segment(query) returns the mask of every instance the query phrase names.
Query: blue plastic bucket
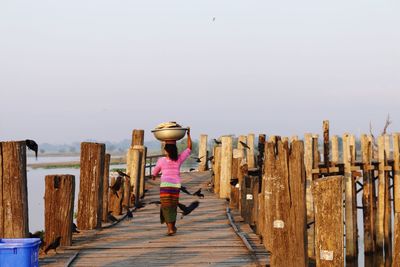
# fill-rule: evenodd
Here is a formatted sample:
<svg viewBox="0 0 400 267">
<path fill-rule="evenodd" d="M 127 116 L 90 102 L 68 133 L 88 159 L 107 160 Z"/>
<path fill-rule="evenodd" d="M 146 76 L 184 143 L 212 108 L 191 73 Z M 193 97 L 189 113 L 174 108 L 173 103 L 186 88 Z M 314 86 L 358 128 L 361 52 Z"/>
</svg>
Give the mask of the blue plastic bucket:
<svg viewBox="0 0 400 267">
<path fill-rule="evenodd" d="M 35 267 L 39 266 L 38 253 L 39 255 L 39 246 L 41 242 L 39 238 L 21 238 L 17 239 L 0 239 L 0 267 Z"/>
</svg>

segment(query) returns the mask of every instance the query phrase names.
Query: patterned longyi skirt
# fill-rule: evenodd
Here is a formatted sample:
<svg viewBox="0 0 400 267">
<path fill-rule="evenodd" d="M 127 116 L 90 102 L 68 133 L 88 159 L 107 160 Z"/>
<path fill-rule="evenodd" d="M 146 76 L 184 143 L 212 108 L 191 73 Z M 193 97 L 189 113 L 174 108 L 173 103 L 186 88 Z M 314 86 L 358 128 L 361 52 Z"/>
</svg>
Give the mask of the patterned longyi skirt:
<svg viewBox="0 0 400 267">
<path fill-rule="evenodd" d="M 176 187 L 160 187 L 160 200 L 161 204 L 160 211 L 160 219 L 161 223 L 165 223 L 163 222 L 169 223 L 174 222 L 176 221 L 177 211 L 177 205 L 179 201 L 179 195 L 180 189 Z"/>
</svg>

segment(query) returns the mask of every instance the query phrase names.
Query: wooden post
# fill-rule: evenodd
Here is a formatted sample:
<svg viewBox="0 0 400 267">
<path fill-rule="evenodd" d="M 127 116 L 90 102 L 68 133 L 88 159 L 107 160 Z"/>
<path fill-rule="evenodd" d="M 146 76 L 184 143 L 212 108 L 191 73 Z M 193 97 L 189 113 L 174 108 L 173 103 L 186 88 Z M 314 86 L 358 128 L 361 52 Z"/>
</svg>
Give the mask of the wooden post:
<svg viewBox="0 0 400 267">
<path fill-rule="evenodd" d="M 232 137 L 230 136 L 225 136 L 221 137 L 222 144 L 221 151 L 221 166 L 220 187 L 220 198 L 229 198 L 230 194 L 230 182 L 231 178 L 232 158 Z"/>
<path fill-rule="evenodd" d="M 134 129 L 132 132 L 132 138 L 131 145 L 132 147 L 137 145 L 142 146 L 144 145 L 144 130 L 140 129 Z"/>
<path fill-rule="evenodd" d="M 97 228 L 101 228 L 102 210 L 103 184 L 104 168 L 105 148 L 105 144 L 83 142 L 81 145 L 80 174 L 80 187 L 78 202 L 78 208 L 77 225 L 79 229 L 85 230 L 89 230 Z"/>
<path fill-rule="evenodd" d="M 124 189 L 121 185 L 121 187 L 116 193 L 116 194 L 111 190 L 109 190 L 109 211 L 111 211 L 113 216 L 118 216 L 122 214 L 122 203 L 124 195 Z M 114 177 L 112 177 L 110 182 L 111 186 L 115 184 L 116 180 L 116 178 Z M 107 223 L 108 221 L 108 217 L 106 221 Z"/>
<path fill-rule="evenodd" d="M 141 165 L 140 182 L 140 197 L 142 197 L 144 196 L 145 186 L 145 177 L 146 163 L 147 151 L 147 147 L 143 146 L 142 145 L 141 156 Z"/>
<path fill-rule="evenodd" d="M 71 175 L 47 175 L 45 178 L 45 236 L 46 243 L 49 244 L 59 236 L 61 237 L 61 246 L 72 246 L 72 230 L 74 206 L 75 188 L 75 176 Z"/>
<path fill-rule="evenodd" d="M 201 162 L 199 163 L 198 170 L 201 171 L 205 171 L 208 169 L 207 162 L 207 145 L 208 135 L 204 134 L 202 134 L 200 135 L 199 152 L 199 157 Z"/>
<path fill-rule="evenodd" d="M 316 266 L 324 267 L 325 266 L 344 266 L 344 258 L 343 251 L 344 247 L 343 240 L 343 204 L 342 200 L 343 184 L 343 176 L 332 176 L 319 179 L 313 181 L 312 191 L 313 193 L 315 209 L 316 246 Z"/>
<path fill-rule="evenodd" d="M 393 155 L 394 163 L 393 167 L 394 181 L 394 187 L 393 191 L 394 201 L 394 235 L 393 242 L 394 240 L 393 253 L 393 261 L 392 266 L 400 266 L 400 133 L 393 133 Z"/>
<path fill-rule="evenodd" d="M 28 215 L 27 179 L 26 166 L 26 145 L 25 141 L 19 141 L 17 142 L 0 142 L 0 238 L 21 238 L 28 237 L 29 230 Z"/>
<path fill-rule="evenodd" d="M 287 142 L 283 142 L 277 139 L 277 143 L 271 142 L 266 143 L 265 163 L 265 215 L 266 219 L 264 245 L 272 252 L 271 262 L 271 266 L 307 266 L 308 263 L 306 238 L 305 177 L 303 161 L 304 147 L 302 141 L 294 141 L 289 149 Z"/>
<path fill-rule="evenodd" d="M 134 197 L 134 201 L 135 207 L 138 207 L 139 203 L 140 195 L 140 186 L 141 166 L 141 149 L 136 147 L 133 147 L 132 162 L 132 171 L 130 175 L 130 179 L 131 185 L 134 189 L 133 191 Z"/>
<path fill-rule="evenodd" d="M 249 169 L 255 168 L 256 167 L 255 162 L 254 142 L 255 135 L 252 133 L 251 133 L 247 135 L 247 144 L 250 149 L 247 149 L 247 164 Z"/>
<path fill-rule="evenodd" d="M 363 185 L 363 195 L 362 199 L 363 207 L 364 237 L 364 254 L 370 254 L 375 252 L 375 216 L 374 212 L 375 194 L 374 178 L 371 172 L 370 168 L 372 160 L 372 144 L 369 140 L 366 134 L 361 136 L 362 159 Z"/>
<path fill-rule="evenodd" d="M 257 202 L 257 212 L 256 233 L 261 236 L 264 231 L 264 223 L 265 217 L 264 212 L 265 214 L 264 205 L 264 188 L 265 190 L 264 181 L 264 175 L 263 171 L 264 167 L 264 155 L 265 147 L 266 135 L 264 134 L 260 134 L 258 140 L 258 146 L 257 165 L 260 171 L 259 192 L 257 196 L 258 201 Z"/>
<path fill-rule="evenodd" d="M 104 165 L 103 185 L 103 199 L 102 218 L 102 222 L 106 222 L 108 221 L 107 217 L 108 213 L 108 207 L 109 199 L 108 201 L 109 182 L 109 169 L 111 156 L 110 154 L 106 154 L 105 156 Z"/>
<path fill-rule="evenodd" d="M 324 120 L 323 123 L 323 131 L 324 149 L 324 163 L 325 167 L 329 167 L 329 154 L 330 149 L 329 136 L 329 120 Z"/>
<path fill-rule="evenodd" d="M 214 173 L 214 193 L 218 194 L 219 196 L 220 189 L 220 185 L 221 167 L 221 148 L 220 146 L 216 146 L 215 148 L 214 161 L 213 167 Z"/>
<path fill-rule="evenodd" d="M 391 205 L 390 201 L 389 180 L 388 174 L 385 168 L 387 165 L 387 161 L 386 152 L 387 146 L 385 143 L 385 136 L 378 136 L 378 151 L 379 167 L 378 190 L 378 195 L 377 218 L 377 239 L 376 237 L 377 253 L 385 253 L 385 261 L 388 260 L 390 261 L 392 251 L 391 234 Z"/>
<path fill-rule="evenodd" d="M 230 198 L 229 205 L 231 209 L 238 209 L 239 207 L 239 199 L 240 201 L 239 192 L 239 186 L 233 186 L 231 184 Z M 241 157 L 240 159 L 239 156 L 238 149 L 233 149 L 232 169 L 231 168 L 232 173 L 231 177 L 233 178 L 231 179 L 238 179 L 239 165 L 239 161 L 241 161 Z M 240 183 L 236 184 L 238 185 Z"/>
<path fill-rule="evenodd" d="M 132 195 L 131 188 L 130 180 L 129 178 L 125 178 L 124 181 L 123 189 L 123 193 L 122 206 L 132 207 L 131 198 L 131 193 Z"/>
<path fill-rule="evenodd" d="M 264 134 L 260 134 L 258 140 L 258 148 L 257 165 L 258 167 L 262 172 L 263 166 L 264 153 L 265 147 L 266 135 Z"/>
<path fill-rule="evenodd" d="M 332 156 L 331 163 L 332 161 L 332 166 L 336 166 L 339 162 L 339 148 L 338 137 L 337 135 L 333 135 L 331 139 L 332 149 Z"/>
<path fill-rule="evenodd" d="M 357 253 L 357 234 L 356 201 L 355 184 L 353 179 L 351 170 L 352 164 L 353 159 L 351 151 L 351 138 L 349 134 L 343 134 L 343 159 L 344 163 L 345 201 L 345 214 L 346 236 L 346 260 L 350 261 L 356 259 Z"/>
<path fill-rule="evenodd" d="M 307 217 L 307 221 L 310 222 L 314 221 L 314 210 L 313 199 L 312 195 L 311 188 L 313 177 L 312 168 L 313 170 L 313 138 L 311 133 L 306 133 L 304 137 L 304 161 L 306 177 L 306 203 Z M 315 232 L 314 229 L 314 225 L 312 224 L 307 231 L 308 241 L 308 255 L 311 259 L 315 257 L 314 241 Z"/>
</svg>

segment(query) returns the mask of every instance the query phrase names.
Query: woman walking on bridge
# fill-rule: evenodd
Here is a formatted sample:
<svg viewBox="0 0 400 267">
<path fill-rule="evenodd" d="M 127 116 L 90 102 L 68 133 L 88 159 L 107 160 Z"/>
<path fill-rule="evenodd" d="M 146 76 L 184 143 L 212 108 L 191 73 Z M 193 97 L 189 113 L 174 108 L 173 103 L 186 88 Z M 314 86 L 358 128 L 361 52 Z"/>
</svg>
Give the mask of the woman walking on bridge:
<svg viewBox="0 0 400 267">
<path fill-rule="evenodd" d="M 161 223 L 166 223 L 168 229 L 167 231 L 167 235 L 174 235 L 178 229 L 175 227 L 177 212 L 177 207 L 179 200 L 179 194 L 181 185 L 180 168 L 182 164 L 190 155 L 192 147 L 192 143 L 190 133 L 190 128 L 187 129 L 187 147 L 179 156 L 175 141 L 167 141 L 164 147 L 166 153 L 166 157 L 163 157 L 158 160 L 152 174 L 154 179 L 161 171 L 160 194 L 160 200 L 161 204 L 160 213 L 160 217 Z"/>
</svg>

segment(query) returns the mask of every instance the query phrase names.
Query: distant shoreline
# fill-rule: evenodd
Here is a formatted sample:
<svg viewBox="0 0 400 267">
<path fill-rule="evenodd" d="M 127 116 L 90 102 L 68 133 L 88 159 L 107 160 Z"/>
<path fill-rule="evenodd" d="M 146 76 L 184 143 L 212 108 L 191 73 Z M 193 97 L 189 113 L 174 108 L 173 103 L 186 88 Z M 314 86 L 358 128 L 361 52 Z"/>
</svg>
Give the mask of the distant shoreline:
<svg viewBox="0 0 400 267">
<path fill-rule="evenodd" d="M 80 166 L 80 161 L 71 161 L 69 162 L 63 162 L 43 163 L 33 163 L 26 165 L 29 167 L 33 169 L 43 168 L 45 169 L 64 168 L 79 168 Z M 125 164 L 126 164 L 126 158 L 122 156 L 118 156 L 120 157 L 111 157 L 110 165 Z"/>
</svg>

